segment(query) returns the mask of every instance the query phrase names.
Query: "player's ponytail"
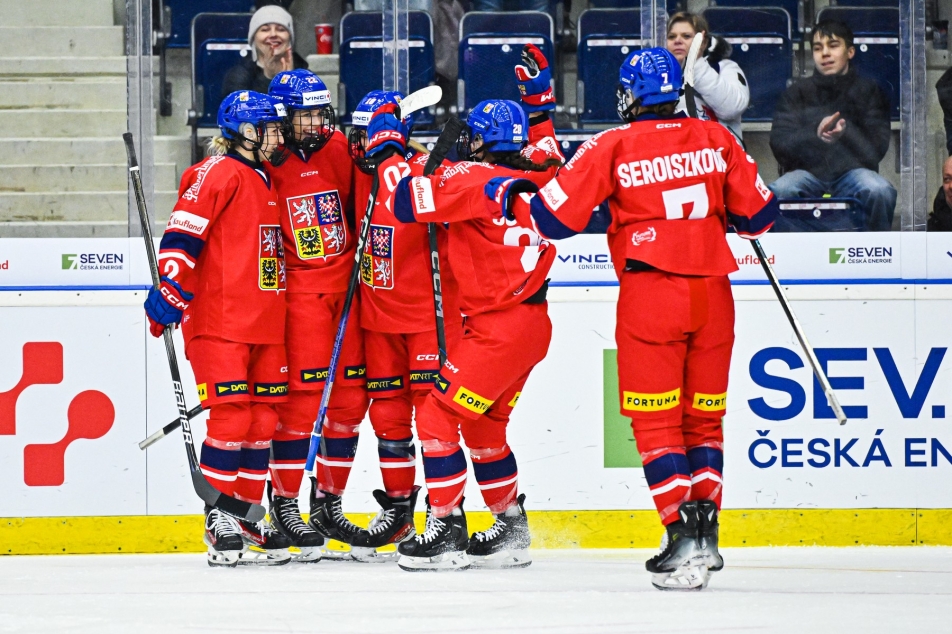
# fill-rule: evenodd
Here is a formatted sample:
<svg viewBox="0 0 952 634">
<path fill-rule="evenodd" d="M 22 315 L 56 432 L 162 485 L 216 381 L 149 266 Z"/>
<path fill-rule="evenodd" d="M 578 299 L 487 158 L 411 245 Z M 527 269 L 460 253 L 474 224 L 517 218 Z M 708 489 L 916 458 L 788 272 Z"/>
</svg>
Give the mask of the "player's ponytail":
<svg viewBox="0 0 952 634">
<path fill-rule="evenodd" d="M 234 141 L 227 139 L 224 136 L 218 135 L 213 137 L 208 141 L 206 154 L 209 156 L 218 156 L 226 154 L 233 147 Z"/>
<path fill-rule="evenodd" d="M 507 167 L 518 170 L 537 172 L 544 172 L 554 167 L 561 167 L 564 163 L 555 157 L 548 157 L 541 163 L 536 163 L 518 152 L 509 152 L 496 154 L 487 152 L 486 162 Z"/>
</svg>

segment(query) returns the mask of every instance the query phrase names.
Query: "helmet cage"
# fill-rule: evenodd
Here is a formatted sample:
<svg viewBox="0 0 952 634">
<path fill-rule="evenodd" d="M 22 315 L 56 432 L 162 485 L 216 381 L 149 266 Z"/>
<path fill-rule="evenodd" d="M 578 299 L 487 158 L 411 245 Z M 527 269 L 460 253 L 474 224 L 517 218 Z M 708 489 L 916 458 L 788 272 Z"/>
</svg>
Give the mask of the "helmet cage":
<svg viewBox="0 0 952 634">
<path fill-rule="evenodd" d="M 365 127 L 352 126 L 348 134 L 348 148 L 350 156 L 360 171 L 366 174 L 372 174 L 374 170 L 372 161 L 366 157 L 366 149 L 365 144 L 367 140 L 367 133 Z"/>
</svg>

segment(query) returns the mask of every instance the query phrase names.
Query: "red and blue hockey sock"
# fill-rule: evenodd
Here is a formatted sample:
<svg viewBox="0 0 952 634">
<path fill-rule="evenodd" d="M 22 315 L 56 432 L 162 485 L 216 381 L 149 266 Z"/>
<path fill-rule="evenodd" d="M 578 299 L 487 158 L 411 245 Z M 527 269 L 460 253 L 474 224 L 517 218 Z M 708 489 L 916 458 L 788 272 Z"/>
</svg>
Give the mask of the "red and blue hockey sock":
<svg viewBox="0 0 952 634">
<path fill-rule="evenodd" d="M 353 464 L 359 437 L 357 432 L 360 421 L 353 423 L 337 423 L 328 421 L 323 427 L 321 440 L 316 459 L 318 490 L 335 495 L 343 495 Z"/>
<path fill-rule="evenodd" d="M 507 444 L 500 448 L 480 449 L 471 449 L 470 452 L 475 478 L 479 485 L 484 501 L 493 514 L 501 514 L 511 507 L 515 502 L 517 496 L 518 472 L 516 461 L 514 455 Z"/>
<path fill-rule="evenodd" d="M 447 517 L 461 503 L 467 475 L 467 467 L 465 457 L 459 443 L 434 440 L 422 441 L 423 464 L 431 511 L 436 518 Z"/>
<path fill-rule="evenodd" d="M 723 459 L 723 444 L 717 442 L 688 448 L 686 453 L 691 473 L 691 500 L 713 500 L 719 510 L 721 506 Z"/>
<path fill-rule="evenodd" d="M 244 442 L 240 453 L 240 467 L 238 471 L 234 494 L 235 498 L 248 502 L 260 504 L 262 499 L 267 476 L 270 450 L 270 441 Z"/>
<path fill-rule="evenodd" d="M 229 496 L 233 495 L 241 458 L 240 443 L 234 443 L 207 438 L 201 447 L 200 467 L 207 480 L 219 491 Z"/>
<path fill-rule="evenodd" d="M 299 495 L 310 442 L 310 433 L 301 438 L 290 440 L 272 440 L 270 466 L 271 480 L 275 495 L 290 498 L 297 498 Z"/>
<path fill-rule="evenodd" d="M 378 438 L 378 453 L 384 488 L 387 496 L 392 498 L 409 496 L 413 489 L 416 471 L 416 454 L 412 435 L 411 437 L 397 440 Z"/>
<path fill-rule="evenodd" d="M 664 526 L 678 520 L 678 507 L 683 503 L 689 501 L 692 492 L 690 466 L 683 447 L 665 447 L 641 453 L 644 473 L 655 504 Z"/>
</svg>

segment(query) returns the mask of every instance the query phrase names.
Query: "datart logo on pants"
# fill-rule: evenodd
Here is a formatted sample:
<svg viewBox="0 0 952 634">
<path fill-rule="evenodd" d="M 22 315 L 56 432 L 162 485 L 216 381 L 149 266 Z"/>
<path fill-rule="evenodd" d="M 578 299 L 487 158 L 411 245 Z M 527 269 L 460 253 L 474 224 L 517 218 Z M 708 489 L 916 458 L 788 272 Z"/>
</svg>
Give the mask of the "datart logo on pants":
<svg viewBox="0 0 952 634">
<path fill-rule="evenodd" d="M 61 266 L 62 270 L 123 270 L 124 266 L 124 255 L 119 253 L 81 253 L 79 254 L 62 254 L 61 259 Z"/>
<path fill-rule="evenodd" d="M 95 440 L 101 438 L 112 428 L 115 418 L 115 409 L 110 397 L 96 390 L 86 390 L 75 395 L 70 402 L 67 411 L 68 426 L 64 436 L 59 441 L 48 444 L 31 444 L 23 447 L 24 481 L 27 486 L 59 486 L 65 483 L 65 455 L 70 445 L 77 440 Z M 34 385 L 54 385 L 63 382 L 63 345 L 57 342 L 27 342 L 22 347 L 22 373 L 17 383 L 10 390 L 0 393 L 0 436 L 17 434 L 17 403 L 21 394 Z"/>
</svg>

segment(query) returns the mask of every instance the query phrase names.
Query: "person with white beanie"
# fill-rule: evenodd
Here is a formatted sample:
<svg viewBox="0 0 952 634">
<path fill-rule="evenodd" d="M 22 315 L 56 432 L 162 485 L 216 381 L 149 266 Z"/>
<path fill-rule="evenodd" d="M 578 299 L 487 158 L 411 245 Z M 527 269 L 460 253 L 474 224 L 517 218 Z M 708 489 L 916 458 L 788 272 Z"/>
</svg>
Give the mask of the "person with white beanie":
<svg viewBox="0 0 952 634">
<path fill-rule="evenodd" d="M 280 72 L 300 68 L 307 68 L 307 62 L 299 55 L 293 51 L 294 39 L 293 17 L 282 7 L 275 5 L 267 5 L 260 8 L 252 15 L 249 26 L 248 39 L 250 55 L 245 56 L 241 62 L 228 70 L 224 78 L 221 98 L 236 91 L 245 90 L 267 93 L 272 78 Z"/>
</svg>

